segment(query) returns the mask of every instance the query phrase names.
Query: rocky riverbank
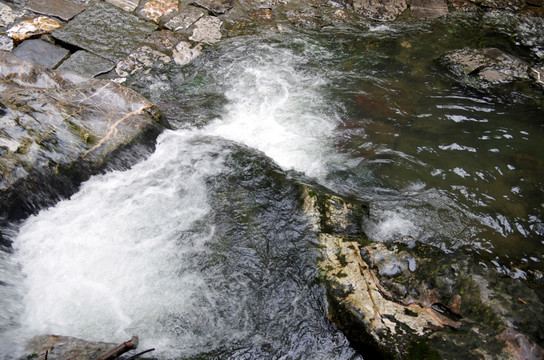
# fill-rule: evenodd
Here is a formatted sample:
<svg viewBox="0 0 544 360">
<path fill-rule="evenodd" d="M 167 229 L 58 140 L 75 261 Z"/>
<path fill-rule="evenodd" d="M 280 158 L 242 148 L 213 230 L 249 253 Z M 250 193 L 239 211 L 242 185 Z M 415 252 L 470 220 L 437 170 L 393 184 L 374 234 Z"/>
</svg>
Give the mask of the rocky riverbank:
<svg viewBox="0 0 544 360">
<path fill-rule="evenodd" d="M 540 0 L 429 1 L 425 0 L 366 1 L 278 0 L 259 1 L 243 0 L 0 0 L 0 70 L 2 92 L 0 96 L 0 174 L 0 217 L 1 221 L 21 219 L 75 192 L 79 184 L 93 174 L 124 161 L 126 167 L 150 151 L 158 134 L 169 125 L 161 113 L 174 122 L 179 108 L 162 97 L 171 85 L 161 77 L 161 68 L 185 66 L 224 38 L 264 32 L 283 32 L 332 27 L 364 27 L 390 21 L 421 24 L 460 13 L 469 13 L 484 26 L 510 37 L 512 46 L 524 54 L 522 58 L 501 48 L 463 48 L 445 54 L 436 60 L 459 84 L 480 91 L 507 86 L 544 90 L 544 2 Z M 502 278 L 492 271 L 485 271 L 459 256 L 446 255 L 436 249 L 418 246 L 409 238 L 387 245 L 373 243 L 364 236 L 360 224 L 366 210 L 364 206 L 332 195 L 308 190 L 305 195 L 308 212 L 313 215 L 323 248 L 323 258 L 319 265 L 331 304 L 330 317 L 363 352 L 374 351 L 380 356 L 396 358 L 430 358 L 458 353 L 458 358 L 501 358 L 542 359 L 542 305 L 534 293 L 508 278 Z M 44 354 L 43 345 L 35 345 L 29 353 Z M 149 100 L 127 87 L 143 91 Z"/>
</svg>

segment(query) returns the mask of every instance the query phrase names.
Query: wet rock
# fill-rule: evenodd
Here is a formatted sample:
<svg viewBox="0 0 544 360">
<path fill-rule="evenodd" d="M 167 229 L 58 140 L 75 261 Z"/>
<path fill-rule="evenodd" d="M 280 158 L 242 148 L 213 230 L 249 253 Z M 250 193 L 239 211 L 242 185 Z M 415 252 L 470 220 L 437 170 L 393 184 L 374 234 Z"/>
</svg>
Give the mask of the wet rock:
<svg viewBox="0 0 544 360">
<path fill-rule="evenodd" d="M 173 17 L 167 22 L 165 23 L 165 27 L 172 30 L 177 31 L 182 31 L 187 29 L 207 13 L 204 10 L 193 6 L 188 6 L 182 11 Z"/>
<path fill-rule="evenodd" d="M 146 70 L 152 68 L 160 68 L 171 62 L 171 58 L 167 55 L 158 51 L 154 50 L 148 46 L 142 46 L 134 52 L 126 59 L 119 62 L 116 67 L 115 70 L 118 75 L 122 77 L 126 77 L 132 75 L 141 70 Z"/>
<path fill-rule="evenodd" d="M 355 11 L 362 14 L 367 16 L 374 20 L 383 21 L 388 21 L 395 20 L 401 13 L 407 9 L 407 5 L 406 0 L 353 0 L 352 4 Z"/>
<path fill-rule="evenodd" d="M 0 160 L 0 219 L 19 219 L 32 213 L 64 196 L 72 194 L 80 183 L 107 165 L 113 155 L 140 143 L 153 146 L 155 138 L 162 129 L 164 124 L 157 108 L 149 101 L 133 91 L 108 81 L 92 79 L 69 72 L 55 71 L 23 61 L 13 54 L 2 52 L 0 56 L 0 103 L 3 109 L 0 124 L 0 142 L 2 149 Z"/>
<path fill-rule="evenodd" d="M 14 47 L 13 40 L 9 37 L 4 35 L 0 35 L 0 50 L 5 51 L 12 51 Z"/>
<path fill-rule="evenodd" d="M 7 26 L 11 24 L 17 19 L 17 15 L 13 12 L 12 8 L 5 4 L 1 3 L 0 4 L 0 26 Z"/>
<path fill-rule="evenodd" d="M 189 39 L 193 41 L 200 42 L 208 44 L 212 44 L 218 42 L 222 38 L 221 29 L 222 22 L 219 18 L 212 16 L 205 16 L 198 20 L 194 25 L 195 27 L 191 36 Z"/>
<path fill-rule="evenodd" d="M 544 66 L 540 66 L 542 67 L 534 67 L 529 70 L 529 75 L 537 85 L 543 89 L 544 89 Z"/>
<path fill-rule="evenodd" d="M 525 80 L 529 79 L 528 74 L 529 66 L 524 62 L 496 48 L 486 48 L 484 49 L 463 49 L 454 51 L 445 55 L 440 59 L 441 63 L 467 84 L 474 87 L 480 88 L 484 88 L 491 85 L 511 82 L 515 80 Z"/>
<path fill-rule="evenodd" d="M 434 18 L 442 16 L 448 14 L 448 10 L 446 2 L 442 0 L 412 0 L 411 9 L 412 15 L 419 18 Z"/>
<path fill-rule="evenodd" d="M 167 53 L 171 53 L 176 44 L 177 44 L 183 39 L 187 39 L 182 34 L 168 30 L 162 30 L 160 31 L 154 31 L 151 35 L 146 38 L 145 44 L 156 50 L 160 52 Z"/>
<path fill-rule="evenodd" d="M 113 62 L 81 49 L 73 54 L 58 67 L 58 70 L 67 71 L 72 71 L 86 76 L 93 77 L 110 71 L 116 66 Z"/>
<path fill-rule="evenodd" d="M 107 2 L 120 8 L 128 12 L 131 12 L 135 10 L 139 4 L 139 0 L 106 0 Z"/>
<path fill-rule="evenodd" d="M 388 244 L 368 242 L 363 232 L 345 231 L 352 222 L 354 231 L 364 211 L 353 212 L 347 210 L 357 205 L 343 198 L 307 188 L 303 206 L 318 233 L 322 254 L 318 264 L 321 276 L 326 287 L 330 305 L 330 318 L 342 329 L 353 345 L 361 350 L 363 356 L 371 358 L 443 358 L 476 359 L 539 359 L 543 357 L 544 306 L 535 292 L 516 280 L 504 277 L 496 271 L 475 264 L 463 253 L 444 254 L 441 250 L 420 244 L 416 246 L 406 243 L 406 239 Z M 330 227 L 330 223 L 343 225 Z"/>
<path fill-rule="evenodd" d="M 193 4 L 201 7 L 211 12 L 212 14 L 217 15 L 224 14 L 234 6 L 234 0 L 194 0 Z"/>
<path fill-rule="evenodd" d="M 37 39 L 32 40 L 25 40 L 12 52 L 23 60 L 49 68 L 54 68 L 68 56 L 69 52 L 67 49 L 55 45 L 48 42 Z"/>
<path fill-rule="evenodd" d="M 179 6 L 179 0 L 151 0 L 146 2 L 141 11 L 142 15 L 155 22 L 158 23 L 160 18 L 178 10 Z"/>
<path fill-rule="evenodd" d="M 496 9 L 519 10 L 525 6 L 526 1 L 524 0 L 484 0 L 482 1 L 477 1 L 477 3 L 481 6 Z"/>
<path fill-rule="evenodd" d="M 250 15 L 253 19 L 258 20 L 272 20 L 273 16 L 272 9 L 268 8 L 264 8 L 262 9 L 254 10 L 250 12 Z"/>
<path fill-rule="evenodd" d="M 517 45 L 521 45 L 530 48 L 536 59 L 544 57 L 544 33 L 542 30 L 544 27 L 544 17 L 531 16 L 519 14 L 509 11 L 496 11 L 487 11 L 484 15 L 482 19 L 485 25 L 492 27 L 497 31 L 508 37 Z"/>
<path fill-rule="evenodd" d="M 117 347 L 117 345 L 112 343 L 98 342 L 91 342 L 76 338 L 67 336 L 43 335 L 32 338 L 27 347 L 27 352 L 31 354 L 37 354 L 38 358 L 44 357 L 47 350 L 47 359 L 54 360 L 76 359 L 85 360 L 97 359 L 101 355 Z"/>
<path fill-rule="evenodd" d="M 16 41 L 22 41 L 31 37 L 44 34 L 49 33 L 61 26 L 61 24 L 50 18 L 41 16 L 36 18 L 28 20 L 25 20 L 17 24 L 12 27 L 7 31 L 7 35 Z"/>
<path fill-rule="evenodd" d="M 157 25 L 146 21 L 115 6 L 105 2 L 95 2 L 71 21 L 64 27 L 52 33 L 55 38 L 69 44 L 73 45 L 110 60 L 116 62 L 126 57 L 144 41 L 146 36 L 156 29 Z"/>
<path fill-rule="evenodd" d="M 181 41 L 176 47 L 173 52 L 173 58 L 176 64 L 181 66 L 185 65 L 189 63 L 196 58 L 201 55 L 202 51 L 202 45 L 198 44 L 192 48 L 190 42 Z"/>
<path fill-rule="evenodd" d="M 71 2 L 63 0 L 31 0 L 27 5 L 28 9 L 36 13 L 44 15 L 57 17 L 65 21 L 68 21 L 81 12 L 86 8 L 81 5 Z"/>
</svg>

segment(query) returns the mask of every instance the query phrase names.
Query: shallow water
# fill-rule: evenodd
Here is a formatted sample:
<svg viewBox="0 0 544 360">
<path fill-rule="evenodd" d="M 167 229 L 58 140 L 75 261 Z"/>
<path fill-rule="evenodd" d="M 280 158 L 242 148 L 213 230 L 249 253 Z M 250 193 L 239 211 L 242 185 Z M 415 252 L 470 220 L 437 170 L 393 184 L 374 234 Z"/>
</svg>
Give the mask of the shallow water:
<svg viewBox="0 0 544 360">
<path fill-rule="evenodd" d="M 155 347 L 160 358 L 186 358 L 201 355 L 211 358 L 323 358 L 346 359 L 357 357 L 342 334 L 327 321 L 324 291 L 316 280 L 317 241 L 300 209 L 299 189 L 289 175 L 294 170 L 338 192 L 370 202 L 370 216 L 363 225 L 371 240 L 388 241 L 407 235 L 445 250 L 460 249 L 482 263 L 537 285 L 542 275 L 544 255 L 543 151 L 542 95 L 515 91 L 477 93 L 456 83 L 434 60 L 445 51 L 474 43 L 510 49 L 509 39 L 475 30 L 471 21 L 461 18 L 443 24 L 439 22 L 425 26 L 395 25 L 355 29 L 250 36 L 225 40 L 184 69 L 173 67 L 161 74 L 164 84 L 146 89 L 135 80 L 128 83 L 156 101 L 180 107 L 179 113 L 170 119 L 177 129 L 160 136 L 155 154 L 130 169 L 93 177 L 70 199 L 40 213 L 13 230 L 14 255 L 2 254 L 2 329 L 0 348 L 16 350 L 19 341 L 36 333 L 61 333 L 93 340 L 123 341 L 136 332 L 142 339 L 141 348 Z"/>
</svg>

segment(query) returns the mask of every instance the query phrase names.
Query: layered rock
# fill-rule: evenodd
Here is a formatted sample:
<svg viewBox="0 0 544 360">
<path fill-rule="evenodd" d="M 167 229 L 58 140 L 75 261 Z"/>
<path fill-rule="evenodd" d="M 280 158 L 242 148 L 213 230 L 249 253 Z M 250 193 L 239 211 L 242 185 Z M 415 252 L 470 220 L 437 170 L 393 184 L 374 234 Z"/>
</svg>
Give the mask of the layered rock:
<svg viewBox="0 0 544 360">
<path fill-rule="evenodd" d="M 79 183 L 106 166 L 113 155 L 135 144 L 144 143 L 152 147 L 154 140 L 165 124 L 157 108 L 149 101 L 133 91 L 109 81 L 92 79 L 72 73 L 58 72 L 25 62 L 10 53 L 0 53 L 0 75 L 1 79 L 0 104 L 1 121 L 0 126 L 0 198 L 0 218 L 14 219 L 23 217 L 50 203 L 59 196 L 69 196 Z"/>
<path fill-rule="evenodd" d="M 329 298 L 331 320 L 335 322 L 362 354 L 374 358 L 420 359 L 425 358 L 470 359 L 542 359 L 544 352 L 541 346 L 544 342 L 544 305 L 533 291 L 514 279 L 501 277 L 496 271 L 475 264 L 464 255 L 455 253 L 446 254 L 436 248 L 419 244 L 411 237 L 406 237 L 393 244 L 371 243 L 360 229 L 362 218 L 367 210 L 366 205 L 307 189 L 304 208 L 312 218 L 322 246 L 322 258 L 318 264 Z"/>
</svg>

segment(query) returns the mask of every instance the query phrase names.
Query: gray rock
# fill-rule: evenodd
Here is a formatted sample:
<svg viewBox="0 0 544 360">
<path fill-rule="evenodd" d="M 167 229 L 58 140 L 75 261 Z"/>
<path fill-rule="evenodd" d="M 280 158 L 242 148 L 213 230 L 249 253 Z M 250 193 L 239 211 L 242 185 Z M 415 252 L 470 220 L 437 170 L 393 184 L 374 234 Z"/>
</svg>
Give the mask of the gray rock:
<svg viewBox="0 0 544 360">
<path fill-rule="evenodd" d="M 224 14 L 234 6 L 234 0 L 196 0 L 192 3 L 210 11 L 212 14 L 217 15 Z"/>
<path fill-rule="evenodd" d="M 94 77 L 112 70 L 116 66 L 113 62 L 84 50 L 80 50 L 73 54 L 58 67 L 58 70 L 76 72 L 83 75 Z"/>
<path fill-rule="evenodd" d="M 403 11 L 407 9 L 407 5 L 406 0 L 353 0 L 353 7 L 356 12 L 360 13 L 369 17 L 372 19 L 380 21 L 388 21 L 395 20 Z"/>
<path fill-rule="evenodd" d="M 1 3 L 0 4 L 0 26 L 7 26 L 11 24 L 16 20 L 17 16 L 13 11 L 12 8 L 5 4 Z"/>
<path fill-rule="evenodd" d="M 189 39 L 193 41 L 205 43 L 210 44 L 218 42 L 222 38 L 221 29 L 222 22 L 219 18 L 212 16 L 205 16 L 198 20 L 194 25 L 195 27 L 191 36 Z"/>
<path fill-rule="evenodd" d="M 137 7 L 139 3 L 139 0 L 106 0 L 107 2 L 120 8 L 128 12 L 130 12 L 134 11 Z"/>
<path fill-rule="evenodd" d="M 118 63 L 115 70 L 118 75 L 122 77 L 126 77 L 132 75 L 141 70 L 147 70 L 151 68 L 160 69 L 171 62 L 171 58 L 167 55 L 158 51 L 154 50 L 148 46 L 142 46 L 123 60 Z"/>
<path fill-rule="evenodd" d="M 54 37 L 64 42 L 81 48 L 115 62 L 119 61 L 128 55 L 142 43 L 147 35 L 157 28 L 157 25 L 146 21 L 115 6 L 105 2 L 96 2 L 91 5 L 83 12 L 62 28 L 53 32 Z"/>
<path fill-rule="evenodd" d="M 168 29 L 175 31 L 186 30 L 203 16 L 205 15 L 205 11 L 203 9 L 192 6 L 188 6 L 188 7 L 170 19 L 164 26 Z"/>
<path fill-rule="evenodd" d="M 36 13 L 51 16 L 57 17 L 65 21 L 68 21 L 81 12 L 86 8 L 81 5 L 63 0 L 31 0 L 27 5 L 28 9 Z"/>
<path fill-rule="evenodd" d="M 155 138 L 163 128 L 164 124 L 158 110 L 152 103 L 135 92 L 110 81 L 93 79 L 70 72 L 55 71 L 23 61 L 12 53 L 0 52 L 0 149 L 0 219 L 16 219 L 29 215 L 44 206 L 50 205 L 61 196 L 68 196 L 75 192 L 79 183 L 106 166 L 114 153 L 118 153 L 134 145 L 143 143 L 147 146 L 153 146 Z"/>
<path fill-rule="evenodd" d="M 539 66 L 541 67 L 534 67 L 529 70 L 529 75 L 537 85 L 543 89 L 544 89 L 544 66 Z M 544 229 L 544 225 L 540 227 Z"/>
<path fill-rule="evenodd" d="M 55 45 L 48 42 L 37 39 L 30 39 L 24 41 L 12 51 L 13 53 L 23 60 L 49 68 L 54 68 L 68 56 L 69 52 L 67 49 Z"/>
<path fill-rule="evenodd" d="M 173 58 L 176 64 L 181 66 L 185 65 L 189 63 L 200 55 L 202 51 L 202 47 L 201 44 L 197 44 L 195 47 L 191 47 L 191 44 L 182 40 L 176 47 L 173 52 Z"/>
<path fill-rule="evenodd" d="M 442 0 L 412 0 L 411 11 L 413 16 L 420 18 L 434 18 L 442 16 L 448 14 L 448 8 L 446 2 Z"/>
<path fill-rule="evenodd" d="M 5 35 L 0 35 L 0 50 L 5 51 L 12 51 L 14 47 L 13 40 L 9 37 Z"/>
</svg>

